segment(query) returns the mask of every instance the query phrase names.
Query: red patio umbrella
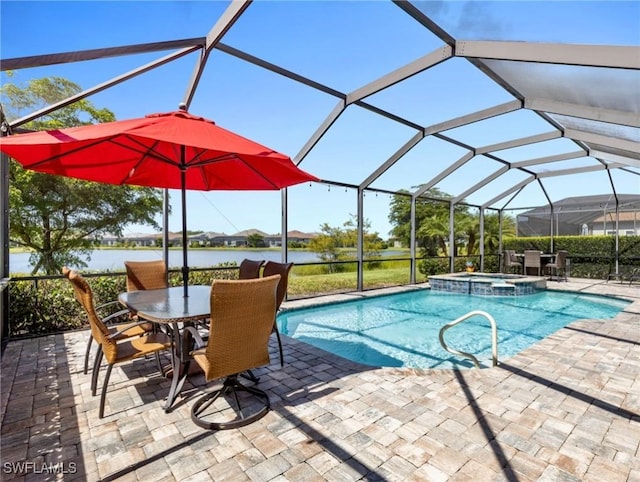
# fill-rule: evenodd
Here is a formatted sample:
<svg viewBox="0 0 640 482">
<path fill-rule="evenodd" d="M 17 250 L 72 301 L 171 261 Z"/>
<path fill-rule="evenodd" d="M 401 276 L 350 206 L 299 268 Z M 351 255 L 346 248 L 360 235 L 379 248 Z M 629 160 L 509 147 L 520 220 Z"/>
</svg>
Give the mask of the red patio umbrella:
<svg viewBox="0 0 640 482">
<path fill-rule="evenodd" d="M 307 181 L 318 181 L 316 177 L 298 168 L 289 157 L 218 126 L 213 121 L 181 111 L 153 114 L 141 118 L 56 130 L 43 131 L 0 138 L 0 150 L 18 161 L 25 168 L 46 173 L 111 184 L 127 184 L 151 187 L 180 189 L 182 196 L 183 273 L 186 297 L 188 283 L 186 201 L 185 190 L 277 190 Z"/>
</svg>

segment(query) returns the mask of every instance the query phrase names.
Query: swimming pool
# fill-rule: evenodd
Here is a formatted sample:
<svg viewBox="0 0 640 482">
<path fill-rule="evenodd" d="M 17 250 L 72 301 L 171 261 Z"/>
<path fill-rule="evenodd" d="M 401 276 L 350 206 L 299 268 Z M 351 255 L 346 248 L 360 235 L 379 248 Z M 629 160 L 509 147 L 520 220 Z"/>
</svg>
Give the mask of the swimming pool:
<svg viewBox="0 0 640 482">
<path fill-rule="evenodd" d="M 545 291 L 525 296 L 484 297 L 436 292 L 429 290 L 418 290 L 405 293 L 368 298 L 340 303 L 283 312 L 278 317 L 278 327 L 282 333 L 353 361 L 373 366 L 427 368 L 471 368 L 473 363 L 447 353 L 439 343 L 438 334 L 442 326 L 473 310 L 482 310 L 492 315 L 498 325 L 498 348 L 499 360 L 505 360 L 575 320 L 586 318 L 611 319 L 630 303 L 620 299 L 573 293 Z M 491 366 L 491 332 L 489 322 L 481 317 L 474 317 L 448 330 L 444 338 L 450 347 L 476 355 L 483 366 Z"/>
</svg>

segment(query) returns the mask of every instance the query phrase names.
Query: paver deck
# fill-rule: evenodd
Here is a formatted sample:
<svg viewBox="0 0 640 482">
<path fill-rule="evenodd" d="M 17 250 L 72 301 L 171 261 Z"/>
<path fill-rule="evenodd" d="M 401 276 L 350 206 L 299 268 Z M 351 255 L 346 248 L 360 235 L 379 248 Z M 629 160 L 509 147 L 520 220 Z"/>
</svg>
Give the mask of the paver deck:
<svg viewBox="0 0 640 482">
<path fill-rule="evenodd" d="M 9 343 L 2 359 L 1 438 L 2 480 L 221 481 L 525 481 L 640 481 L 640 288 L 635 284 L 570 279 L 562 283 L 549 282 L 549 288 L 621 295 L 636 301 L 613 320 L 579 320 L 494 368 L 475 370 L 418 370 L 365 367 L 334 356 L 293 339 L 283 336 L 286 365 L 281 369 L 274 355 L 272 365 L 256 371 L 262 388 L 269 393 L 273 408 L 263 419 L 240 429 L 217 432 L 202 430 L 190 421 L 190 405 L 208 387 L 201 376 L 193 376 L 173 412 L 166 414 L 162 407 L 170 382 L 156 374 L 152 358 L 114 369 L 104 419 L 97 419 L 98 397 L 90 396 L 89 376 L 81 373 L 87 330 Z M 363 295 L 358 294 L 322 298 L 327 301 Z M 307 300 L 287 303 L 290 307 L 311 302 Z"/>
</svg>

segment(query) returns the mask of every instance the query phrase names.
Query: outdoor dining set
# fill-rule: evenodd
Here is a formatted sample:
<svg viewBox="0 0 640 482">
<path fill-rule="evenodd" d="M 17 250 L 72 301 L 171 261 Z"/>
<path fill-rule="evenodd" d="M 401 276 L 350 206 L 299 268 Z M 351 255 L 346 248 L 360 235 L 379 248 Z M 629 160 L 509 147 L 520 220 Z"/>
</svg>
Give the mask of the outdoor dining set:
<svg viewBox="0 0 640 482">
<path fill-rule="evenodd" d="M 191 407 L 191 419 L 200 427 L 220 430 L 246 425 L 264 416 L 270 407 L 268 394 L 256 386 L 260 379 L 251 370 L 270 364 L 269 339 L 272 333 L 277 337 L 281 367 L 284 363 L 282 346 L 276 322 L 276 315 L 286 294 L 289 273 L 293 264 L 247 259 L 240 264 L 238 279 L 216 280 L 210 285 L 197 285 L 169 287 L 167 266 L 164 260 L 125 262 L 127 291 L 120 294 L 117 300 L 97 307 L 90 285 L 80 273 L 65 267 L 62 272 L 72 285 L 76 297 L 86 313 L 91 330 L 84 358 L 84 373 L 88 375 L 93 341 L 98 345 L 91 370 L 91 393 L 96 397 L 99 376 L 103 359 L 108 363 L 100 392 L 99 419 L 105 416 L 106 394 L 112 369 L 115 365 L 154 355 L 159 373 L 172 379 L 164 407 L 165 412 L 170 412 L 181 392 L 186 378 L 196 370 L 203 372 L 206 382 L 222 379 L 221 386 L 202 395 Z M 161 352 L 167 352 L 171 360 L 170 367 L 162 367 Z M 102 317 L 101 311 L 115 304 L 122 308 Z M 250 383 L 241 382 L 242 377 Z"/>
<path fill-rule="evenodd" d="M 567 273 L 569 254 L 567 250 L 560 250 L 553 254 L 542 252 L 538 250 L 525 250 L 524 253 L 518 253 L 514 250 L 505 250 L 503 258 L 503 267 L 505 272 L 514 272 L 525 275 L 533 274 L 539 276 L 547 273 L 551 281 L 555 272 L 556 281 L 567 280 Z"/>
</svg>

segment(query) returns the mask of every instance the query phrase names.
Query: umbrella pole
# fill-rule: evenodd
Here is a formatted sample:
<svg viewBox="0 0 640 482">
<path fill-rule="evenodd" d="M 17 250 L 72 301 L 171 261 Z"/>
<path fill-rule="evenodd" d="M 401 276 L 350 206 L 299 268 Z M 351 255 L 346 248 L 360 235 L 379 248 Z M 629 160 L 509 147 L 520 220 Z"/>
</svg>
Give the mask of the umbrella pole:
<svg viewBox="0 0 640 482">
<path fill-rule="evenodd" d="M 182 188 L 181 190 L 182 212 L 182 234 L 183 256 L 183 261 L 182 272 L 184 291 L 184 297 L 188 297 L 189 269 L 187 259 L 187 252 L 188 248 L 187 241 L 187 221 L 186 198 L 186 168 L 183 166 L 181 170 L 181 184 Z M 182 155 L 183 161 L 185 157 L 185 147 L 181 145 Z"/>
</svg>

